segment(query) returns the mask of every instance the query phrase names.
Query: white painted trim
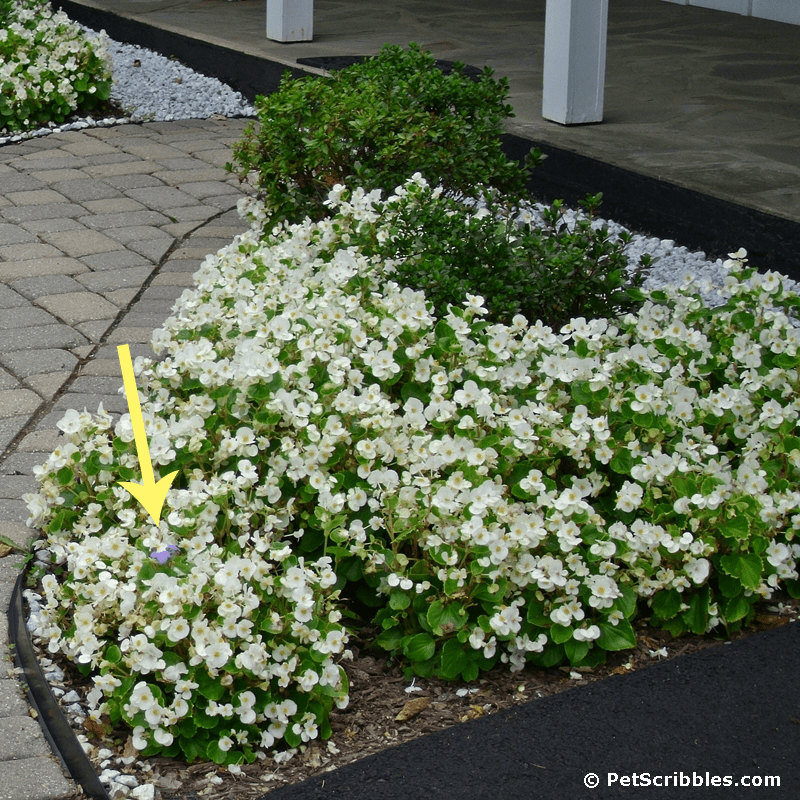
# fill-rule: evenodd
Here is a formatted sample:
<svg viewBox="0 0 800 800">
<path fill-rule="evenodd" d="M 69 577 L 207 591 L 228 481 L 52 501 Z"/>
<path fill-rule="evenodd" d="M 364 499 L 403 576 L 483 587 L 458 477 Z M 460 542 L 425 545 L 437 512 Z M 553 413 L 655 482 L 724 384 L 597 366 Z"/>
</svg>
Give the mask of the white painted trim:
<svg viewBox="0 0 800 800">
<path fill-rule="evenodd" d="M 282 42 L 312 41 L 313 37 L 313 0 L 266 0 L 266 38 Z"/>
<path fill-rule="evenodd" d="M 602 121 L 603 115 L 608 7 L 608 0 L 547 0 L 546 8 L 543 74 L 543 94 L 542 115 L 545 119 L 568 125 Z"/>
</svg>

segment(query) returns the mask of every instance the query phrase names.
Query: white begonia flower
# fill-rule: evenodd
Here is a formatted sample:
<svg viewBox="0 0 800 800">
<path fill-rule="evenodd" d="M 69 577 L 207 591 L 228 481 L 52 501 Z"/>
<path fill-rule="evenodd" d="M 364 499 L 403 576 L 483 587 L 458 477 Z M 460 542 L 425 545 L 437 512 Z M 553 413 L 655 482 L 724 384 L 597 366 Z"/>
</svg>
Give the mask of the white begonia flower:
<svg viewBox="0 0 800 800">
<path fill-rule="evenodd" d="M 779 542 L 772 542 L 766 549 L 765 553 L 767 557 L 767 561 L 774 567 L 779 567 L 791 557 L 791 551 L 787 545 Z"/>
<path fill-rule="evenodd" d="M 132 736 L 132 744 L 135 749 L 140 751 L 145 750 L 148 746 L 148 741 L 144 736 L 146 729 L 142 726 L 137 726 L 133 729 Z"/>
<path fill-rule="evenodd" d="M 82 428 L 84 420 L 81 414 L 77 411 L 73 409 L 69 409 L 64 414 L 64 416 L 55 424 L 59 429 L 68 435 L 77 434 Z"/>
<path fill-rule="evenodd" d="M 693 558 L 685 563 L 683 569 L 691 580 L 697 585 L 704 583 L 708 577 L 710 572 L 710 562 L 705 558 Z"/>
<path fill-rule="evenodd" d="M 167 636 L 170 641 L 175 642 L 179 641 L 187 637 L 190 632 L 190 627 L 184 618 L 179 618 L 171 622 L 167 631 Z"/>
<path fill-rule="evenodd" d="M 573 631 L 573 638 L 577 641 L 593 641 L 601 637 L 601 629 L 596 625 L 591 625 L 577 628 Z"/>
<path fill-rule="evenodd" d="M 642 487 L 638 484 L 626 480 L 622 487 L 617 494 L 616 508 L 626 512 L 633 511 L 638 508 L 642 501 L 644 492 Z"/>
</svg>

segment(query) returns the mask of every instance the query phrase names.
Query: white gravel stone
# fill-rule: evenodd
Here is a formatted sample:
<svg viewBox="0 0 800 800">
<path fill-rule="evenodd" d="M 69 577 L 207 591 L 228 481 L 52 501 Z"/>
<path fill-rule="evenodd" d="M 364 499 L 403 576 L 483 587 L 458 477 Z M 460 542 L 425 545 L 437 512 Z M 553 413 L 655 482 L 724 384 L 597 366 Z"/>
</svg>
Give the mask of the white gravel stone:
<svg viewBox="0 0 800 800">
<path fill-rule="evenodd" d="M 133 789 L 129 796 L 135 800 L 154 800 L 155 796 L 155 786 L 149 785 L 141 785 Z"/>
</svg>

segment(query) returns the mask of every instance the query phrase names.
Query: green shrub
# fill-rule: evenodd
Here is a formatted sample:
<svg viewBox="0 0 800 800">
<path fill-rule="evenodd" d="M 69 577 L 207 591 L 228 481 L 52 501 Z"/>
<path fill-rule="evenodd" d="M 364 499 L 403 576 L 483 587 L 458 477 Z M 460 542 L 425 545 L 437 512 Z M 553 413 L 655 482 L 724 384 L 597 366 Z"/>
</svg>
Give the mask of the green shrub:
<svg viewBox="0 0 800 800">
<path fill-rule="evenodd" d="M 60 123 L 77 110 L 90 111 L 109 98 L 111 84 L 110 66 L 99 37 L 89 37 L 62 12 L 54 13 L 45 0 L 1 0 L 0 14 L 0 134 L 34 129 L 50 122 Z"/>
<path fill-rule="evenodd" d="M 252 172 L 272 223 L 284 218 L 297 223 L 307 215 L 316 220 L 325 215 L 325 201 L 333 185 L 342 184 L 390 192 L 418 171 L 433 185 L 442 184 L 446 196 L 476 196 L 483 186 L 491 186 L 511 195 L 523 193 L 528 171 L 503 156 L 499 138 L 502 120 L 512 115 L 506 78 L 495 82 L 488 67 L 476 83 L 464 76 L 460 67 L 447 76 L 435 66 L 435 58 L 413 43 L 408 50 L 388 45 L 376 56 L 327 77 L 284 78 L 277 92 L 257 99 L 258 126 L 253 122 L 234 151 L 237 171 L 243 180 Z"/>
<path fill-rule="evenodd" d="M 391 277 L 403 285 L 424 291 L 437 316 L 443 316 L 450 305 L 462 306 L 469 294 L 484 296 L 489 320 L 509 324 L 518 313 L 530 320 L 540 320 L 557 331 L 575 317 L 611 319 L 638 308 L 637 291 L 643 284 L 650 258 L 644 256 L 639 269 L 630 272 L 625 247 L 632 237 L 626 233 L 612 239 L 607 228 L 593 225 L 592 217 L 600 202 L 600 195 L 585 200 L 587 214 L 567 223 L 559 200 L 539 214 L 529 204 L 514 209 L 505 197 L 491 193 L 487 203 L 477 209 L 411 182 L 390 202 L 383 206 L 383 231 L 379 240 L 351 233 L 351 242 L 363 251 L 395 266 Z"/>
</svg>

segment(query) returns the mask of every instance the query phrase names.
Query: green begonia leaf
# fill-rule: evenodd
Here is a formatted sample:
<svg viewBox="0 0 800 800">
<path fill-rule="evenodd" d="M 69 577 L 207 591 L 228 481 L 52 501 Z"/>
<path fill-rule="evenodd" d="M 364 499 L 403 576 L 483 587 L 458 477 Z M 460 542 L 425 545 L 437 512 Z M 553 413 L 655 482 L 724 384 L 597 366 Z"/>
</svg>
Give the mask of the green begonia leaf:
<svg viewBox="0 0 800 800">
<path fill-rule="evenodd" d="M 435 652 L 436 646 L 435 640 L 428 633 L 419 633 L 409 639 L 403 646 L 403 652 L 411 661 L 418 662 L 426 661 L 432 658 Z"/>
<path fill-rule="evenodd" d="M 615 651 L 628 649 L 636 646 L 636 638 L 635 633 L 630 623 L 626 620 L 622 620 L 616 626 L 610 623 L 600 622 L 599 625 L 601 631 L 601 635 L 596 641 L 597 645 L 606 650 L 611 651 Z"/>
<path fill-rule="evenodd" d="M 751 603 L 745 597 L 739 596 L 731 598 L 724 603 L 723 610 L 724 616 L 727 622 L 735 622 L 747 616 L 752 607 Z"/>
<path fill-rule="evenodd" d="M 663 590 L 654 595 L 650 603 L 653 610 L 658 616 L 665 620 L 673 618 L 679 611 L 683 601 L 683 597 L 675 588 L 668 590 Z"/>
<path fill-rule="evenodd" d="M 751 527 L 749 519 L 741 515 L 737 515 L 731 519 L 726 520 L 720 524 L 720 531 L 723 535 L 738 539 L 746 539 L 750 535 Z"/>
<path fill-rule="evenodd" d="M 731 554 L 720 557 L 720 566 L 728 575 L 738 578 L 745 589 L 756 590 L 761 583 L 763 571 L 763 561 L 758 555 L 751 554 Z"/>
</svg>

